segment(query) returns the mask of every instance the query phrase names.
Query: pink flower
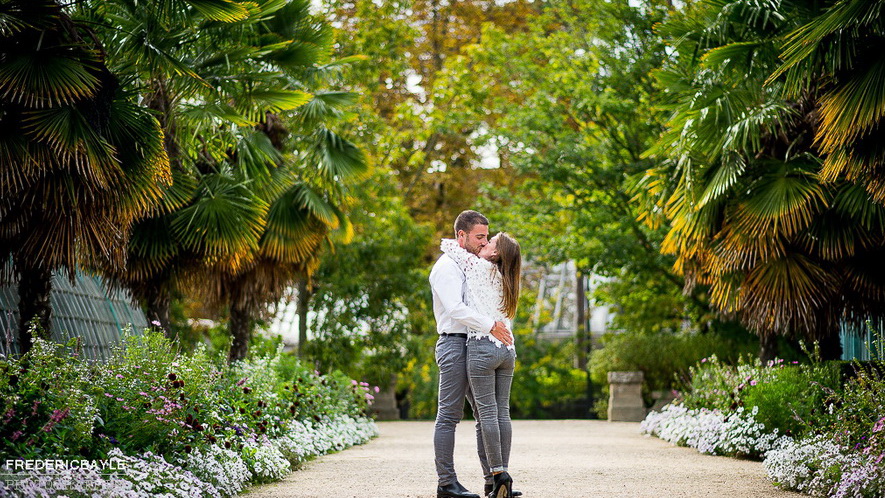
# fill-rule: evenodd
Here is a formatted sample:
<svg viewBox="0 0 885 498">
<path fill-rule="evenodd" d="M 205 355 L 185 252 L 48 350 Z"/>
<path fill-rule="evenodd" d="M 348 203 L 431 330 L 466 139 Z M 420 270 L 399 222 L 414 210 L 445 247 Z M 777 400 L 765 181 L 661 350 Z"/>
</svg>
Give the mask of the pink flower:
<svg viewBox="0 0 885 498">
<path fill-rule="evenodd" d="M 751 386 L 753 386 L 757 385 L 757 381 L 755 380 L 751 380 L 750 383 Z"/>
<path fill-rule="evenodd" d="M 50 432 L 55 425 L 62 420 L 68 416 L 70 411 L 68 407 L 63 410 L 56 409 L 51 416 L 49 421 L 43 428 L 43 432 Z"/>
<path fill-rule="evenodd" d="M 59 409 L 54 410 L 52 416 L 51 414 L 50 420 L 57 423 L 65 418 L 69 415 L 70 409 L 66 408 L 63 410 L 57 410 Z"/>
<path fill-rule="evenodd" d="M 380 388 L 377 386 L 375 386 L 374 389 L 375 393 L 379 393 L 380 392 Z"/>
<path fill-rule="evenodd" d="M 124 377 L 122 374 L 118 374 L 117 373 L 116 378 L 121 379 L 125 378 Z"/>
</svg>

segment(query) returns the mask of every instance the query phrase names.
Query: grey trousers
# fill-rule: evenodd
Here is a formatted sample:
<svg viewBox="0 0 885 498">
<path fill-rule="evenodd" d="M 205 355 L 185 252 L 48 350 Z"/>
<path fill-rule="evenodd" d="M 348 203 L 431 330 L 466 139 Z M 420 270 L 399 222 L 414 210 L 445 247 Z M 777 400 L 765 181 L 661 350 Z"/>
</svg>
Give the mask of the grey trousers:
<svg viewBox="0 0 885 498">
<path fill-rule="evenodd" d="M 490 471 L 496 473 L 508 470 L 511 447 L 512 432 L 509 401 L 515 366 L 515 351 L 504 347 L 499 347 L 487 339 L 468 339 L 467 344 L 467 368 L 470 387 L 474 397 Z M 486 473 L 487 482 L 491 477 Z"/>
<path fill-rule="evenodd" d="M 435 462 L 440 487 L 457 481 L 453 456 L 455 441 L 455 430 L 457 425 L 463 418 L 465 396 L 470 403 L 474 413 L 478 413 L 468 384 L 466 361 L 467 355 L 465 338 L 441 335 L 436 344 L 436 361 L 439 368 L 439 384 L 438 409 L 434 431 Z M 490 475 L 479 422 L 476 425 L 477 450 L 484 476 Z"/>
</svg>

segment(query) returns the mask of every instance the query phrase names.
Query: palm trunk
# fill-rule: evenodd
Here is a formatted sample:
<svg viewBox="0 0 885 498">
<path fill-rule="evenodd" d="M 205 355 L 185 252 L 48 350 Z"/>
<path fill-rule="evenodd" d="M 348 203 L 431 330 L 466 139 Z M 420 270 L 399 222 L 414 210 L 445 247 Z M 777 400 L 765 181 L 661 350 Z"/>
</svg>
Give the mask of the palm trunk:
<svg viewBox="0 0 885 498">
<path fill-rule="evenodd" d="M 778 336 L 770 333 L 760 336 L 760 350 L 759 357 L 762 363 L 766 364 L 770 361 L 774 360 L 779 355 L 779 349 Z"/>
<path fill-rule="evenodd" d="M 838 328 L 835 331 L 819 340 L 821 360 L 825 361 L 834 360 L 841 360 L 843 349 L 842 351 L 841 339 Z"/>
<path fill-rule="evenodd" d="M 248 310 L 246 305 L 237 302 L 233 299 L 230 307 L 229 330 L 232 337 L 232 342 L 229 354 L 229 361 L 232 362 L 244 359 L 247 354 L 252 331 L 251 322 L 251 315 Z"/>
<path fill-rule="evenodd" d="M 32 339 L 31 326 L 36 326 L 33 330 L 36 337 L 48 340 L 51 338 L 51 304 L 50 297 L 52 286 L 52 273 L 50 269 L 42 267 L 36 267 L 25 264 L 20 267 L 18 292 L 20 300 L 19 305 L 19 344 L 21 354 L 25 354 L 32 347 Z"/>
<path fill-rule="evenodd" d="M 159 324 L 166 336 L 171 339 L 171 297 L 170 293 L 159 286 L 151 286 L 149 290 L 143 296 L 147 320 L 153 325 Z"/>
</svg>

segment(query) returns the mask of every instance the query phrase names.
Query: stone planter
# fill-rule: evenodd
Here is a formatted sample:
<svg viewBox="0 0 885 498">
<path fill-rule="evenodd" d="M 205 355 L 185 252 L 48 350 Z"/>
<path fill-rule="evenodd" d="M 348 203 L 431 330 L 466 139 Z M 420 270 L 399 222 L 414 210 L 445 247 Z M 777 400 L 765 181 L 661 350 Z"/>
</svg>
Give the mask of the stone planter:
<svg viewBox="0 0 885 498">
<path fill-rule="evenodd" d="M 374 415 L 377 420 L 400 420 L 400 412 L 398 408 L 395 396 L 396 386 L 396 378 L 392 377 L 390 386 L 381 390 L 378 394 L 372 393 L 375 397 L 373 404 L 370 408 L 370 413 Z"/>
<path fill-rule="evenodd" d="M 608 372 L 608 379 L 610 386 L 610 394 L 608 412 L 608 420 L 612 422 L 638 422 L 643 421 L 647 413 L 641 394 L 644 373 L 639 371 Z"/>
</svg>

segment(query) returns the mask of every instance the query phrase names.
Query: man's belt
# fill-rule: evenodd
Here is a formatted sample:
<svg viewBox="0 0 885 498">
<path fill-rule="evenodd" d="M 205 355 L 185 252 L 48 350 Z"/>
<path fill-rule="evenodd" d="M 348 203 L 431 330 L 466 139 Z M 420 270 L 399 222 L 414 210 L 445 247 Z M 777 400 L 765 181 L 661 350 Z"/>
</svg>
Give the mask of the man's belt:
<svg viewBox="0 0 885 498">
<path fill-rule="evenodd" d="M 464 333 L 443 333 L 440 335 L 444 336 L 453 337 L 457 337 L 466 339 L 468 334 Z"/>
</svg>

